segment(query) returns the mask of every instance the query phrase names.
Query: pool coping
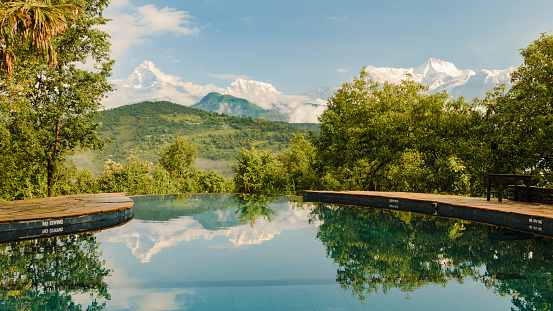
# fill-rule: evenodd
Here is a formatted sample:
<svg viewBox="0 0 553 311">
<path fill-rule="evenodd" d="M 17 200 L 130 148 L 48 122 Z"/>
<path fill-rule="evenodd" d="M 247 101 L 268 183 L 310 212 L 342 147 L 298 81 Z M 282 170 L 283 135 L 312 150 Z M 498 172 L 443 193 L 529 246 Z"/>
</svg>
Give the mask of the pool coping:
<svg viewBox="0 0 553 311">
<path fill-rule="evenodd" d="M 121 225 L 131 220 L 134 216 L 132 209 L 134 202 L 122 193 L 103 193 L 101 194 L 83 194 L 62 196 L 27 200 L 0 202 L 0 243 L 36 238 L 62 235 L 100 230 Z"/>
<path fill-rule="evenodd" d="M 303 202 L 333 203 L 333 204 L 361 206 L 415 212 L 430 215 L 461 219 L 495 225 L 537 234 L 553 237 L 553 205 L 515 201 L 507 201 L 499 202 L 492 200 L 488 201 L 484 198 L 467 197 L 448 195 L 396 192 L 358 191 L 303 191 Z"/>
</svg>

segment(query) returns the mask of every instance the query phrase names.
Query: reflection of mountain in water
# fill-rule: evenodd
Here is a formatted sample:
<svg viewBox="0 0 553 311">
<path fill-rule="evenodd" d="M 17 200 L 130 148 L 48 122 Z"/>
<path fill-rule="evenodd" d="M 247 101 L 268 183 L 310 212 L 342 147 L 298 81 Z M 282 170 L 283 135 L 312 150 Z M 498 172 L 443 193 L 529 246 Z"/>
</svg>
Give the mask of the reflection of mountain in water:
<svg viewBox="0 0 553 311">
<path fill-rule="evenodd" d="M 285 230 L 311 229 L 311 234 L 315 237 L 318 221 L 311 225 L 307 223 L 310 210 L 292 210 L 287 197 L 279 197 L 269 206 L 276 211 L 277 215 L 269 222 L 260 218 L 252 228 L 249 223 L 242 224 L 235 213 L 234 195 L 191 195 L 186 197 L 180 196 L 147 196 L 133 197 L 135 220 L 116 231 L 105 231 L 100 233 L 103 240 L 125 244 L 141 262 L 149 262 L 154 255 L 180 243 L 201 239 L 212 240 L 217 237 L 223 237 L 230 242 L 222 247 L 241 247 L 249 245 L 258 244 L 268 241 Z"/>
</svg>

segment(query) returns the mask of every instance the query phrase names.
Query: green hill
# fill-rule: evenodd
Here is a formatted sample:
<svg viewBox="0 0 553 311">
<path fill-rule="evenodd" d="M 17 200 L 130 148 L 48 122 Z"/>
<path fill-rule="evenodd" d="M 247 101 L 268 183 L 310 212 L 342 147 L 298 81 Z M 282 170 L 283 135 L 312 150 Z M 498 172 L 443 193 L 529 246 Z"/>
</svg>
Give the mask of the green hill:
<svg viewBox="0 0 553 311">
<path fill-rule="evenodd" d="M 293 135 L 305 131 L 293 126 L 286 126 L 262 119 L 256 119 L 249 117 L 236 117 L 184 106 L 165 101 L 152 102 L 147 101 L 139 103 L 123 106 L 102 112 L 102 125 L 99 130 L 103 138 L 112 140 L 102 150 L 82 152 L 72 157 L 79 167 L 87 168 L 97 174 L 103 170 L 104 162 L 109 159 L 118 162 L 124 162 L 131 156 L 156 163 L 159 159 L 160 152 L 179 136 L 185 137 L 188 141 L 198 152 L 197 166 L 208 171 L 214 169 L 227 176 L 231 173 L 227 165 L 233 162 L 240 149 L 248 148 L 252 145 L 259 149 L 271 150 L 275 153 L 280 153 L 289 147 L 289 143 Z"/>
<path fill-rule="evenodd" d="M 288 122 L 289 117 L 274 110 L 264 109 L 252 103 L 247 100 L 229 95 L 223 95 L 217 92 L 213 92 L 208 94 L 198 103 L 190 107 L 214 112 L 218 112 L 233 116 L 241 116 L 264 119 L 272 121 Z"/>
</svg>

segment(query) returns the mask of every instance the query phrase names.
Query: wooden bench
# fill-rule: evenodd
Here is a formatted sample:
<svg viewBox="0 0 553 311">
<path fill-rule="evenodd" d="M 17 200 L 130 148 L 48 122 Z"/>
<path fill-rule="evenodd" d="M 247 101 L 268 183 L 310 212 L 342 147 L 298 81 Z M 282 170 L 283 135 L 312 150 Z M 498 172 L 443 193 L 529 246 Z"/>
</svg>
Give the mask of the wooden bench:
<svg viewBox="0 0 553 311">
<path fill-rule="evenodd" d="M 487 174 L 487 200 L 490 201 L 491 187 L 491 179 L 497 179 L 499 184 L 497 193 L 499 202 L 502 202 L 503 188 L 503 182 L 506 180 L 514 180 L 515 182 L 514 187 L 515 185 L 514 194 L 514 200 L 516 201 L 518 200 L 517 195 L 517 189 L 519 181 L 522 180 L 526 186 L 525 201 L 529 203 L 530 193 L 530 185 L 531 175 L 504 174 Z"/>
</svg>

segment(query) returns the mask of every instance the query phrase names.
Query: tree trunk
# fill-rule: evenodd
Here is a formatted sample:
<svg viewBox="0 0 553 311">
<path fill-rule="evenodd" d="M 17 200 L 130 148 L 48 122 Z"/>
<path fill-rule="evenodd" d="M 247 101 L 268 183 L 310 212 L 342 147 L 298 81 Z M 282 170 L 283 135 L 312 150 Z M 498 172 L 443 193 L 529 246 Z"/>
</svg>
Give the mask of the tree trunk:
<svg viewBox="0 0 553 311">
<path fill-rule="evenodd" d="M 54 175 L 54 161 L 49 159 L 47 163 L 47 179 L 48 193 L 48 197 L 52 197 L 53 195 Z"/>
</svg>

